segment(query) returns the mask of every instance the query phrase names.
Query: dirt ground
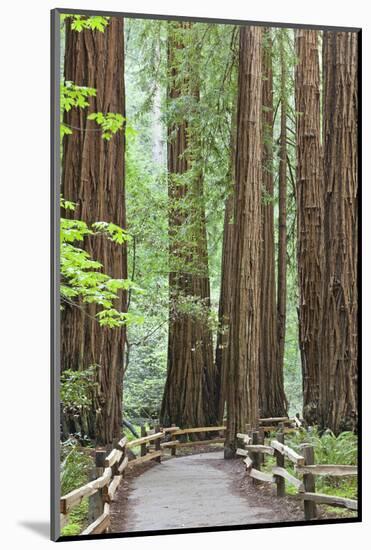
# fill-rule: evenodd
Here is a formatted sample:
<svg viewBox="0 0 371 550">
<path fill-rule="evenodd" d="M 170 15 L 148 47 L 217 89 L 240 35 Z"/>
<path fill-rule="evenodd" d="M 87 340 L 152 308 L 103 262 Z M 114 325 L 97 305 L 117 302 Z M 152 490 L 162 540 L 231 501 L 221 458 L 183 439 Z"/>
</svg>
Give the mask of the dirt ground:
<svg viewBox="0 0 371 550">
<path fill-rule="evenodd" d="M 224 460 L 222 451 L 193 454 L 164 460 L 161 464 L 146 464 L 129 473 L 119 488 L 111 507 L 111 532 L 126 532 L 216 526 L 227 526 L 303 520 L 302 503 L 291 497 L 276 498 L 273 487 L 262 483 L 255 484 L 246 474 L 242 460 Z"/>
</svg>

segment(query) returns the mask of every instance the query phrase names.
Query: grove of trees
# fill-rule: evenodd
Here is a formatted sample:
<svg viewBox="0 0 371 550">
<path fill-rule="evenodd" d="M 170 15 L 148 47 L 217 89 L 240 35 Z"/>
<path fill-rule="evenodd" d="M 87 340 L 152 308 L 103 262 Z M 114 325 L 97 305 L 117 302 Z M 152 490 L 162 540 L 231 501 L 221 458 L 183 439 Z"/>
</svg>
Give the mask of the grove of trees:
<svg viewBox="0 0 371 550">
<path fill-rule="evenodd" d="M 237 433 L 257 424 L 260 418 L 299 413 L 308 424 L 337 433 L 357 430 L 357 269 L 358 218 L 357 33 L 194 22 L 160 21 L 113 17 L 65 15 L 61 21 L 61 378 L 62 440 L 74 435 L 106 446 L 121 435 L 123 416 L 134 422 L 144 418 L 186 427 L 226 424 L 225 457 L 234 457 Z"/>
</svg>

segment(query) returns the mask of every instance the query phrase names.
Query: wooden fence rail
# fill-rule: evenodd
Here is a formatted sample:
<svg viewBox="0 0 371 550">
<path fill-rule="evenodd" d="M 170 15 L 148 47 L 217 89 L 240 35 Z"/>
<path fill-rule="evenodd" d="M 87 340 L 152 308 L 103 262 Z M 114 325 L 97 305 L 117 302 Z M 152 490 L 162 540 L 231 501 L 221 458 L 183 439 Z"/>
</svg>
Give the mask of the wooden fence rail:
<svg viewBox="0 0 371 550">
<path fill-rule="evenodd" d="M 109 530 L 110 514 L 110 504 L 114 498 L 117 489 L 124 475 L 126 468 L 135 466 L 149 460 L 161 460 L 162 452 L 160 446 L 160 440 L 166 436 L 166 431 L 159 431 L 150 435 L 146 434 L 139 438 L 128 442 L 126 437 L 122 438 L 106 457 L 106 450 L 96 449 L 95 453 L 96 459 L 96 471 L 103 470 L 100 476 L 81 487 L 61 497 L 60 502 L 60 521 L 61 527 L 65 526 L 68 520 L 68 515 L 72 508 L 81 503 L 84 498 L 95 497 L 95 504 L 90 500 L 90 510 L 89 517 L 93 520 L 81 534 L 99 534 Z M 140 446 L 140 456 L 129 461 L 125 450 Z M 155 443 L 155 451 L 150 451 L 146 446 Z M 104 457 L 103 464 L 101 456 L 103 452 Z M 146 430 L 142 430 L 143 435 Z"/>
<path fill-rule="evenodd" d="M 220 434 L 225 430 L 225 426 L 213 426 L 181 429 L 177 426 L 163 428 L 156 426 L 152 433 L 147 433 L 145 427 L 141 427 L 141 437 L 130 441 L 124 436 L 107 455 L 105 449 L 96 449 L 95 453 L 96 459 L 96 466 L 95 471 L 100 473 L 95 479 L 61 497 L 60 502 L 60 520 L 61 528 L 65 526 L 68 520 L 68 515 L 73 507 L 81 503 L 84 498 L 90 498 L 90 511 L 89 516 L 92 521 L 82 534 L 99 534 L 109 530 L 110 514 L 110 504 L 113 499 L 127 468 L 131 468 L 152 460 L 160 462 L 165 449 L 169 448 L 173 456 L 177 447 L 212 444 L 225 442 L 223 437 L 217 437 L 207 440 L 179 441 L 176 436 L 186 437 L 192 434 L 202 434 L 210 432 L 216 432 Z M 129 459 L 126 453 L 127 449 L 132 449 L 137 447 L 141 448 L 139 456 Z M 171 437 L 171 441 L 161 441 L 167 437 Z"/>
<path fill-rule="evenodd" d="M 98 497 L 91 508 L 89 516 L 93 516 L 93 522 L 84 530 L 82 534 L 98 534 L 106 531 L 109 526 L 109 505 L 122 478 L 125 469 L 128 463 L 125 453 L 127 441 L 124 436 L 105 458 L 103 462 L 104 468 L 101 476 L 79 488 L 72 491 L 66 495 L 62 496 L 60 500 L 60 522 L 62 528 L 67 522 L 69 513 L 73 507 L 81 503 L 83 498 L 92 497 L 98 494 Z M 96 450 L 96 467 L 99 471 L 102 454 L 105 455 L 105 450 Z"/>
<path fill-rule="evenodd" d="M 312 445 L 306 444 L 301 446 L 302 456 L 284 443 L 284 434 L 285 427 L 281 419 L 265 419 L 270 421 L 275 420 L 280 421 L 279 432 L 276 439 L 270 441 L 269 445 L 263 444 L 248 444 L 257 438 L 257 431 L 245 434 L 236 434 L 241 445 L 237 449 L 237 455 L 245 457 L 244 462 L 248 475 L 257 481 L 275 483 L 277 487 L 277 496 L 285 496 L 285 481 L 294 486 L 298 492 L 298 497 L 304 501 L 304 515 L 306 520 L 314 519 L 317 515 L 315 503 L 321 503 L 333 506 L 345 507 L 351 510 L 358 510 L 357 500 L 319 493 L 315 492 L 315 476 L 319 475 L 334 476 L 341 476 L 358 475 L 357 466 L 349 465 L 314 464 L 314 449 Z M 277 464 L 272 469 L 271 473 L 261 471 L 261 458 L 264 454 L 275 455 Z M 296 473 L 303 476 L 302 480 L 295 477 L 285 467 L 285 458 L 293 463 Z"/>
<path fill-rule="evenodd" d="M 321 503 L 345 507 L 351 510 L 357 510 L 357 501 L 341 497 L 316 493 L 315 488 L 315 476 L 319 475 L 342 476 L 357 475 L 357 467 L 348 465 L 314 464 L 313 446 L 305 445 L 301 448 L 302 455 L 285 445 L 284 433 L 300 429 L 301 420 L 282 417 L 261 419 L 259 430 L 250 431 L 250 427 L 246 426 L 246 433 L 237 433 L 238 442 L 237 455 L 242 457 L 248 474 L 256 483 L 263 482 L 275 483 L 277 488 L 277 496 L 285 496 L 285 482 L 294 486 L 298 492 L 298 497 L 303 500 L 305 519 L 313 519 L 316 515 L 316 503 Z M 165 429 L 157 425 L 148 433 L 142 426 L 140 438 L 129 441 L 124 437 L 113 446 L 108 455 L 105 449 L 96 449 L 95 453 L 96 465 L 94 479 L 60 498 L 61 528 L 67 523 L 68 515 L 73 507 L 81 503 L 84 498 L 89 498 L 89 525 L 81 534 L 100 534 L 110 529 L 110 505 L 127 469 L 152 460 L 160 462 L 165 450 L 169 448 L 172 456 L 176 455 L 176 447 L 216 444 L 224 442 L 225 426 L 213 426 L 182 429 L 174 425 Z M 269 473 L 261 470 L 265 454 L 276 457 L 276 464 Z M 294 464 L 295 471 L 302 479 L 296 477 L 285 468 L 285 459 Z M 265 435 L 274 429 L 277 437 L 266 444 L 264 439 Z M 129 457 L 126 450 L 139 447 L 139 456 Z M 203 435 L 215 433 L 215 437 L 208 439 L 202 439 Z M 197 439 L 188 439 L 195 435 Z"/>
<path fill-rule="evenodd" d="M 181 429 L 178 428 L 171 431 L 171 441 L 163 444 L 163 447 L 171 447 L 171 456 L 176 456 L 176 449 L 178 448 L 194 446 L 218 444 L 220 443 L 224 443 L 225 439 L 221 434 L 226 430 L 226 426 L 210 426 L 208 427 L 201 427 Z M 192 435 L 202 436 L 202 434 L 207 434 L 215 433 L 220 436 L 209 439 L 188 439 L 186 438 Z"/>
</svg>

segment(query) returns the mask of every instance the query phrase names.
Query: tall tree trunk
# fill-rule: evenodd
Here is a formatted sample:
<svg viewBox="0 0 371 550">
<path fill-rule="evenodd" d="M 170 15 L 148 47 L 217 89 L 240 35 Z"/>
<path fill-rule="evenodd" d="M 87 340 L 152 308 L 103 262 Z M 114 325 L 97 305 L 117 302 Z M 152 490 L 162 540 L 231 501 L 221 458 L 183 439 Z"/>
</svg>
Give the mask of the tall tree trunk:
<svg viewBox="0 0 371 550">
<path fill-rule="evenodd" d="M 170 266 L 169 283 L 170 302 L 167 376 L 161 410 L 161 420 L 164 425 L 174 423 L 183 427 L 213 424 L 216 420 L 212 334 L 208 324 L 208 316 L 210 305 L 210 289 L 208 269 L 208 257 L 203 182 L 203 175 L 197 167 L 193 152 L 198 148 L 197 138 L 189 121 L 184 118 L 181 122 L 170 126 L 168 132 L 169 255 Z M 191 31 L 190 24 L 179 24 L 176 28 L 169 26 L 168 51 L 168 61 L 171 74 L 171 83 L 168 90 L 169 101 L 176 100 L 184 94 L 193 96 L 196 105 L 200 91 L 193 86 L 192 90 L 188 78 L 184 77 L 181 85 L 177 65 L 177 55 L 184 46 L 177 36 L 179 29 Z M 192 302 L 202 306 L 199 313 L 186 311 L 183 304 Z M 184 198 L 189 202 L 186 210 L 184 207 Z"/>
<path fill-rule="evenodd" d="M 108 141 L 102 139 L 101 132 L 97 132 L 95 123 L 86 119 L 90 112 L 113 112 L 125 115 L 123 18 L 111 18 L 105 32 L 86 30 L 78 32 L 72 30 L 69 21 L 66 28 L 66 45 L 64 71 L 65 79 L 78 85 L 96 88 L 97 92 L 96 98 L 91 98 L 89 109 L 73 109 L 65 114 L 65 122 L 73 128 L 73 133 L 64 138 L 63 153 L 63 169 L 61 191 L 65 198 L 77 203 L 76 211 L 68 214 L 71 218 L 81 219 L 89 224 L 96 221 L 112 222 L 125 228 L 124 159 L 124 132 L 118 132 Z M 85 417 L 64 419 L 71 432 L 79 431 L 102 444 L 110 442 L 121 434 L 123 386 L 123 372 L 125 328 L 102 328 L 94 318 L 96 307 L 84 305 L 82 309 L 66 305 L 61 315 L 61 369 L 81 370 L 91 365 L 97 365 L 97 387 L 92 413 Z M 104 238 L 91 237 L 85 241 L 84 248 L 96 260 L 102 263 L 104 272 L 115 278 L 127 278 L 127 260 L 126 249 Z M 125 311 L 126 297 L 123 293 L 115 304 L 119 310 Z"/>
<path fill-rule="evenodd" d="M 161 85 L 156 81 L 153 93 L 152 122 L 152 153 L 153 161 L 161 167 L 165 167 L 166 163 L 165 143 L 164 136 L 164 130 L 161 111 L 162 107 L 162 102 Z M 160 45 L 157 43 L 155 47 L 155 57 L 156 63 L 160 64 L 160 58 L 161 54 L 160 49 Z"/>
<path fill-rule="evenodd" d="M 227 386 L 229 373 L 228 368 L 229 339 L 230 335 L 231 297 L 231 276 L 234 257 L 233 253 L 234 235 L 235 187 L 236 130 L 237 120 L 237 104 L 236 100 L 232 106 L 230 144 L 231 151 L 230 158 L 230 164 L 228 178 L 231 183 L 227 192 L 225 203 L 223 230 L 222 257 L 221 266 L 221 279 L 218 314 L 218 328 L 215 357 L 215 380 L 216 403 L 219 423 L 223 422 L 225 411 Z"/>
<path fill-rule="evenodd" d="M 283 364 L 278 362 L 277 343 L 277 320 L 275 274 L 274 218 L 274 205 L 273 201 L 274 193 L 273 162 L 273 82 L 272 59 L 272 39 L 270 29 L 264 29 L 262 100 L 263 108 L 262 114 L 263 134 L 262 167 L 263 187 L 262 208 L 261 297 L 261 334 L 260 357 L 259 386 L 259 400 L 260 416 L 265 417 L 283 416 L 287 414 L 283 382 Z"/>
<path fill-rule="evenodd" d="M 215 360 L 216 374 L 216 401 L 218 409 L 218 419 L 219 423 L 223 421 L 226 401 L 226 391 L 228 379 L 228 355 L 229 345 L 231 294 L 231 277 L 233 262 L 234 220 L 233 221 L 234 209 L 234 189 L 233 187 L 225 202 L 225 207 L 223 231 L 222 257 L 221 274 L 221 281 L 218 316 L 219 326 L 219 330 L 217 337 Z"/>
<path fill-rule="evenodd" d="M 277 297 L 277 368 L 283 372 L 284 364 L 284 357 L 286 326 L 287 275 L 287 211 L 286 207 L 287 197 L 287 94 L 286 86 L 287 72 L 285 49 L 284 44 L 286 30 L 280 29 L 279 39 L 280 61 L 281 69 L 280 94 L 281 106 L 279 164 L 279 204 L 278 227 L 278 260 Z"/>
<path fill-rule="evenodd" d="M 358 417 L 357 400 L 357 363 L 358 359 L 357 334 L 357 270 L 358 238 L 358 214 L 357 199 L 358 191 L 357 88 L 357 33 L 339 32 L 325 32 L 323 48 L 324 94 L 324 169 L 325 191 L 324 224 L 325 258 L 324 283 L 324 311 L 322 323 L 323 342 L 320 394 L 321 416 L 321 425 L 338 433 L 344 430 L 356 430 Z"/>
<path fill-rule="evenodd" d="M 322 229 L 323 213 L 323 190 L 321 165 L 320 120 L 320 75 L 319 68 L 318 31 L 298 29 L 295 35 L 296 52 L 298 60 L 296 71 L 295 92 L 297 119 L 297 247 L 299 294 L 299 342 L 300 346 L 303 378 L 303 412 L 305 420 L 310 424 L 316 424 L 318 420 L 319 380 L 319 359 L 322 336 L 322 294 L 321 290 L 323 267 L 323 233 Z"/>
<path fill-rule="evenodd" d="M 225 453 L 226 458 L 234 456 L 236 448 L 236 433 L 245 430 L 245 423 L 256 424 L 258 417 L 258 398 L 260 335 L 260 266 L 261 231 L 262 145 L 261 116 L 262 112 L 262 28 L 250 26 L 240 28 L 240 42 L 237 123 L 236 174 L 235 180 L 236 192 L 235 213 L 234 260 L 231 277 L 232 299 L 230 331 L 230 349 L 228 354 L 227 427 Z"/>
</svg>

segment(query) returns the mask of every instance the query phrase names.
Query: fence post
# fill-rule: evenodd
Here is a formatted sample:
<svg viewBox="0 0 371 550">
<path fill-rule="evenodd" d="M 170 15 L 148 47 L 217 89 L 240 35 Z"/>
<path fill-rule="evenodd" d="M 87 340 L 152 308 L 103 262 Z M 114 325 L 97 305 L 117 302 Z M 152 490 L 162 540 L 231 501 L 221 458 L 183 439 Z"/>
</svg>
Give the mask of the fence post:
<svg viewBox="0 0 371 550">
<path fill-rule="evenodd" d="M 252 456 L 253 463 L 253 467 L 258 470 L 260 470 L 261 464 L 261 453 L 257 452 L 252 453 L 253 457 Z M 255 430 L 252 433 L 252 444 L 254 445 L 258 445 L 260 440 L 259 431 Z"/>
<path fill-rule="evenodd" d="M 146 443 L 140 445 L 140 456 L 142 457 L 146 455 L 147 453 Z M 147 435 L 146 428 L 145 426 L 141 426 L 141 437 L 145 437 Z"/>
<path fill-rule="evenodd" d="M 161 451 L 161 442 L 160 438 L 155 440 L 155 451 Z M 155 433 L 161 432 L 160 431 L 160 426 L 157 424 L 155 424 L 154 429 Z M 157 457 L 155 459 L 156 462 L 161 463 L 161 456 Z"/>
<path fill-rule="evenodd" d="M 236 451 L 238 448 L 245 449 L 246 445 L 246 444 L 245 440 L 238 438 L 236 440 Z"/>
<path fill-rule="evenodd" d="M 119 448 L 118 444 L 119 440 L 117 437 L 112 439 L 112 445 L 110 450 L 114 449 L 118 449 Z M 114 476 L 115 474 L 115 466 L 112 471 L 113 473 Z M 117 463 L 114 465 L 117 466 Z"/>
<path fill-rule="evenodd" d="M 300 448 L 305 460 L 305 465 L 311 465 L 315 463 L 314 458 L 314 446 L 307 444 L 303 444 Z M 309 520 L 313 519 L 317 516 L 317 512 L 315 502 L 304 500 L 304 512 L 305 520 Z M 305 492 L 315 492 L 315 478 L 313 474 L 303 474 L 303 481 Z"/>
<path fill-rule="evenodd" d="M 104 501 L 104 497 L 103 490 L 99 489 L 96 493 L 89 498 L 89 508 L 88 512 L 89 524 L 94 522 L 103 512 Z M 104 471 L 104 467 L 106 455 L 106 449 L 102 448 L 95 448 L 95 468 L 92 469 L 90 477 L 92 480 L 96 479 L 102 475 Z"/>
<path fill-rule="evenodd" d="M 264 427 L 262 427 L 258 429 L 259 435 L 259 444 L 260 444 L 264 445 L 265 439 L 265 434 Z M 261 456 L 261 464 L 264 464 L 265 462 L 265 456 L 263 452 L 260 456 Z"/>
<path fill-rule="evenodd" d="M 126 445 L 122 448 L 117 442 L 115 446 L 115 448 L 121 451 L 122 453 L 120 460 L 115 464 L 113 471 L 113 475 L 119 475 L 119 471 L 118 469 L 119 467 L 125 459 L 126 455 Z M 125 469 L 121 474 L 123 478 L 125 474 Z"/>
<path fill-rule="evenodd" d="M 250 439 L 249 443 L 252 443 L 252 435 L 251 424 L 247 423 L 245 425 L 245 433 Z"/>
<path fill-rule="evenodd" d="M 276 481 L 277 497 L 281 497 L 285 496 L 285 479 L 280 476 L 276 476 Z M 275 453 L 276 459 L 276 463 L 277 467 L 283 467 L 284 469 L 285 463 L 285 459 L 283 454 L 276 450 Z M 280 422 L 279 427 L 279 431 L 276 436 L 279 443 L 284 444 L 284 424 Z"/>
<path fill-rule="evenodd" d="M 257 470 L 261 470 L 261 453 L 257 452 L 253 452 L 255 453 L 251 453 L 252 457 L 253 464 L 252 467 Z M 253 432 L 252 430 L 252 444 L 255 445 L 259 444 L 259 432 L 258 430 L 254 430 Z M 257 480 L 253 479 L 254 484 L 258 484 L 260 482 Z"/>
<path fill-rule="evenodd" d="M 176 447 L 175 445 L 171 447 L 171 456 L 176 456 Z M 175 441 L 176 440 L 176 436 L 175 435 L 171 435 L 171 441 Z M 176 426 L 175 424 L 171 424 L 171 427 L 175 427 Z"/>
</svg>

